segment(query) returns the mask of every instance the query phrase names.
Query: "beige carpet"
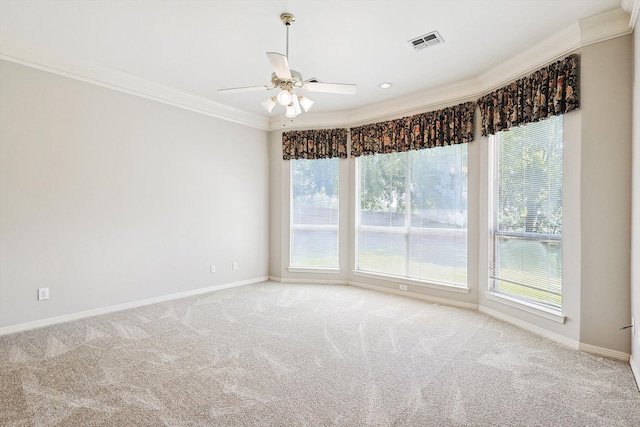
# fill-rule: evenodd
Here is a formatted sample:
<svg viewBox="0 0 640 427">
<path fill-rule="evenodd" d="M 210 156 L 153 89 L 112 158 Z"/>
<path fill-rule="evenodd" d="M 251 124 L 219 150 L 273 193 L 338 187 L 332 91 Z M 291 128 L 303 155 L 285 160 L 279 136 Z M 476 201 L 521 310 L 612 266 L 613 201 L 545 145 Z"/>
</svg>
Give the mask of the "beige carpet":
<svg viewBox="0 0 640 427">
<path fill-rule="evenodd" d="M 369 426 L 640 426 L 640 396 L 627 364 L 568 349 L 480 313 L 344 286 L 265 283 L 232 289 L 0 337 L 0 426 L 95 426 L 213 426 L 260 425 L 269 426 Z"/>
</svg>

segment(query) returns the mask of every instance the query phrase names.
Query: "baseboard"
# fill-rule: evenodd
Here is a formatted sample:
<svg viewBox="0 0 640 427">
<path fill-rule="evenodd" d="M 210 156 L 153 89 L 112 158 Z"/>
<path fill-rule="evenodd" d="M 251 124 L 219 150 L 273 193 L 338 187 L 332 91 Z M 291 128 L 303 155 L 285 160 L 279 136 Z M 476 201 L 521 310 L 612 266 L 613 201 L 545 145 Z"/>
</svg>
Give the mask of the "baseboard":
<svg viewBox="0 0 640 427">
<path fill-rule="evenodd" d="M 521 320 L 486 307 L 481 305 L 480 305 L 477 311 L 514 325 L 549 339 L 553 341 L 575 350 L 579 349 L 579 342 L 531 324 Z"/>
<path fill-rule="evenodd" d="M 300 279 L 280 278 L 280 283 L 293 284 L 314 284 L 337 285 L 347 285 L 347 282 L 343 280 L 332 280 L 310 279 Z"/>
<path fill-rule="evenodd" d="M 0 336 L 67 322 L 109 313 L 148 305 L 202 294 L 266 281 L 270 278 L 266 276 L 248 280 L 217 285 L 205 288 L 201 288 L 188 291 L 171 294 L 135 301 L 70 314 L 29 322 L 13 325 L 6 327 L 0 328 Z"/>
<path fill-rule="evenodd" d="M 636 359 L 631 354 L 629 361 L 630 367 L 632 372 L 635 379 L 636 385 L 637 386 L 639 391 L 640 391 L 640 367 L 637 363 Z"/>
<path fill-rule="evenodd" d="M 479 306 L 477 310 L 498 319 L 522 328 L 572 349 L 581 351 L 592 354 L 626 362 L 630 362 L 630 355 L 627 353 L 587 344 L 579 342 L 531 324 L 529 323 L 488 308 L 484 306 Z"/>
<path fill-rule="evenodd" d="M 579 343 L 579 350 L 589 353 L 613 359 L 620 360 L 626 362 L 630 362 L 630 355 L 627 353 L 609 349 L 583 343 Z"/>
<path fill-rule="evenodd" d="M 284 278 L 273 276 L 269 276 L 269 280 L 272 281 L 289 284 L 319 284 L 342 285 L 347 285 L 347 282 L 344 280 L 331 280 L 309 279 L 300 279 Z"/>
<path fill-rule="evenodd" d="M 433 303 L 450 306 L 468 309 L 477 310 L 479 306 L 476 304 L 458 301 L 450 299 L 425 295 L 407 291 L 402 291 L 385 287 L 362 283 L 363 282 L 347 281 L 346 285 L 372 290 L 408 297 L 414 298 Z"/>
</svg>

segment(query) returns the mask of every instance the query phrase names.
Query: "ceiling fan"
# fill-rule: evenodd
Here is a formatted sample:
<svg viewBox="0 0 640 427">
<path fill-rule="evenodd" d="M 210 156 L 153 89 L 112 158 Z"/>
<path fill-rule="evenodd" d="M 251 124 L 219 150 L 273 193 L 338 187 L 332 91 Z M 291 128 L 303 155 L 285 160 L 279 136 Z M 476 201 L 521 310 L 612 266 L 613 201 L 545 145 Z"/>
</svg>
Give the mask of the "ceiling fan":
<svg viewBox="0 0 640 427">
<path fill-rule="evenodd" d="M 290 68 L 288 59 L 289 51 L 289 27 L 295 20 L 294 14 L 284 13 L 279 18 L 286 27 L 286 55 L 274 52 L 267 52 L 266 55 L 274 70 L 271 77 L 271 85 L 252 86 L 235 88 L 219 89 L 218 93 L 236 93 L 269 90 L 279 88 L 280 92 L 275 96 L 270 97 L 261 104 L 270 114 L 277 103 L 286 108 L 285 117 L 293 118 L 302 113 L 302 109 L 306 112 L 313 106 L 314 101 L 306 97 L 295 93 L 294 89 L 298 89 L 311 92 L 316 92 L 340 94 L 355 94 L 358 87 L 354 84 L 331 83 L 319 82 L 315 78 L 303 80 L 300 73 Z"/>
</svg>

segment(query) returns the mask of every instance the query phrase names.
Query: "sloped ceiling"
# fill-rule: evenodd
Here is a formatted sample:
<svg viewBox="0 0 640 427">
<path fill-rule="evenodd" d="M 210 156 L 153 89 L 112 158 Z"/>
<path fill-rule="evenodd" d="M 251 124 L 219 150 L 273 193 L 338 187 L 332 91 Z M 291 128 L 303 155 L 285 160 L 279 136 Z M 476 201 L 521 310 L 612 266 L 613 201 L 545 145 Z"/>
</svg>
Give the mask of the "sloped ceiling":
<svg viewBox="0 0 640 427">
<path fill-rule="evenodd" d="M 418 93 L 425 93 L 482 75 L 537 44 L 578 24 L 583 19 L 619 9 L 626 0 L 414 0 L 280 0 L 114 0 L 110 1 L 46 0 L 0 0 L 0 51 L 2 58 L 39 66 L 115 86 L 136 86 L 131 92 L 165 91 L 216 113 L 212 115 L 245 117 L 239 121 L 266 128 L 283 113 L 278 107 L 269 115 L 260 105 L 272 92 L 218 94 L 218 88 L 269 84 L 272 70 L 265 55 L 267 51 L 285 52 L 285 28 L 278 18 L 283 11 L 293 13 L 297 19 L 290 29 L 290 65 L 306 78 L 315 77 L 322 81 L 358 84 L 357 95 L 308 94 L 317 103 L 307 115 L 337 114 L 361 110 L 373 105 L 392 104 Z M 408 40 L 437 29 L 445 40 L 443 44 L 417 52 L 410 47 Z M 384 81 L 393 83 L 392 89 L 382 90 L 377 86 Z"/>
</svg>

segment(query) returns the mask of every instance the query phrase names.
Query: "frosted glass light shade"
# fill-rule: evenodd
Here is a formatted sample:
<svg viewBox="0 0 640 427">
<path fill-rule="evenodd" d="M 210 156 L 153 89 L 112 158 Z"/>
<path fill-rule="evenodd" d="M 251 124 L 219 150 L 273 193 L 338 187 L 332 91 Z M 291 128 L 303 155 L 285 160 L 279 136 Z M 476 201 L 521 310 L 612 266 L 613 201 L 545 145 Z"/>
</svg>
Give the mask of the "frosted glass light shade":
<svg viewBox="0 0 640 427">
<path fill-rule="evenodd" d="M 286 107 L 290 104 L 292 99 L 291 95 L 288 91 L 284 90 L 282 90 L 277 96 L 277 102 L 281 105 Z"/>
<path fill-rule="evenodd" d="M 302 112 L 298 97 L 296 94 L 293 94 L 292 101 L 291 105 L 293 106 L 296 116 L 297 115 L 301 114 Z"/>
<path fill-rule="evenodd" d="M 288 118 L 295 118 L 298 114 L 295 109 L 293 105 L 289 105 L 286 107 L 286 111 L 285 116 Z"/>
<path fill-rule="evenodd" d="M 314 101 L 304 96 L 299 96 L 299 102 L 305 112 L 308 112 L 314 104 Z"/>
</svg>

